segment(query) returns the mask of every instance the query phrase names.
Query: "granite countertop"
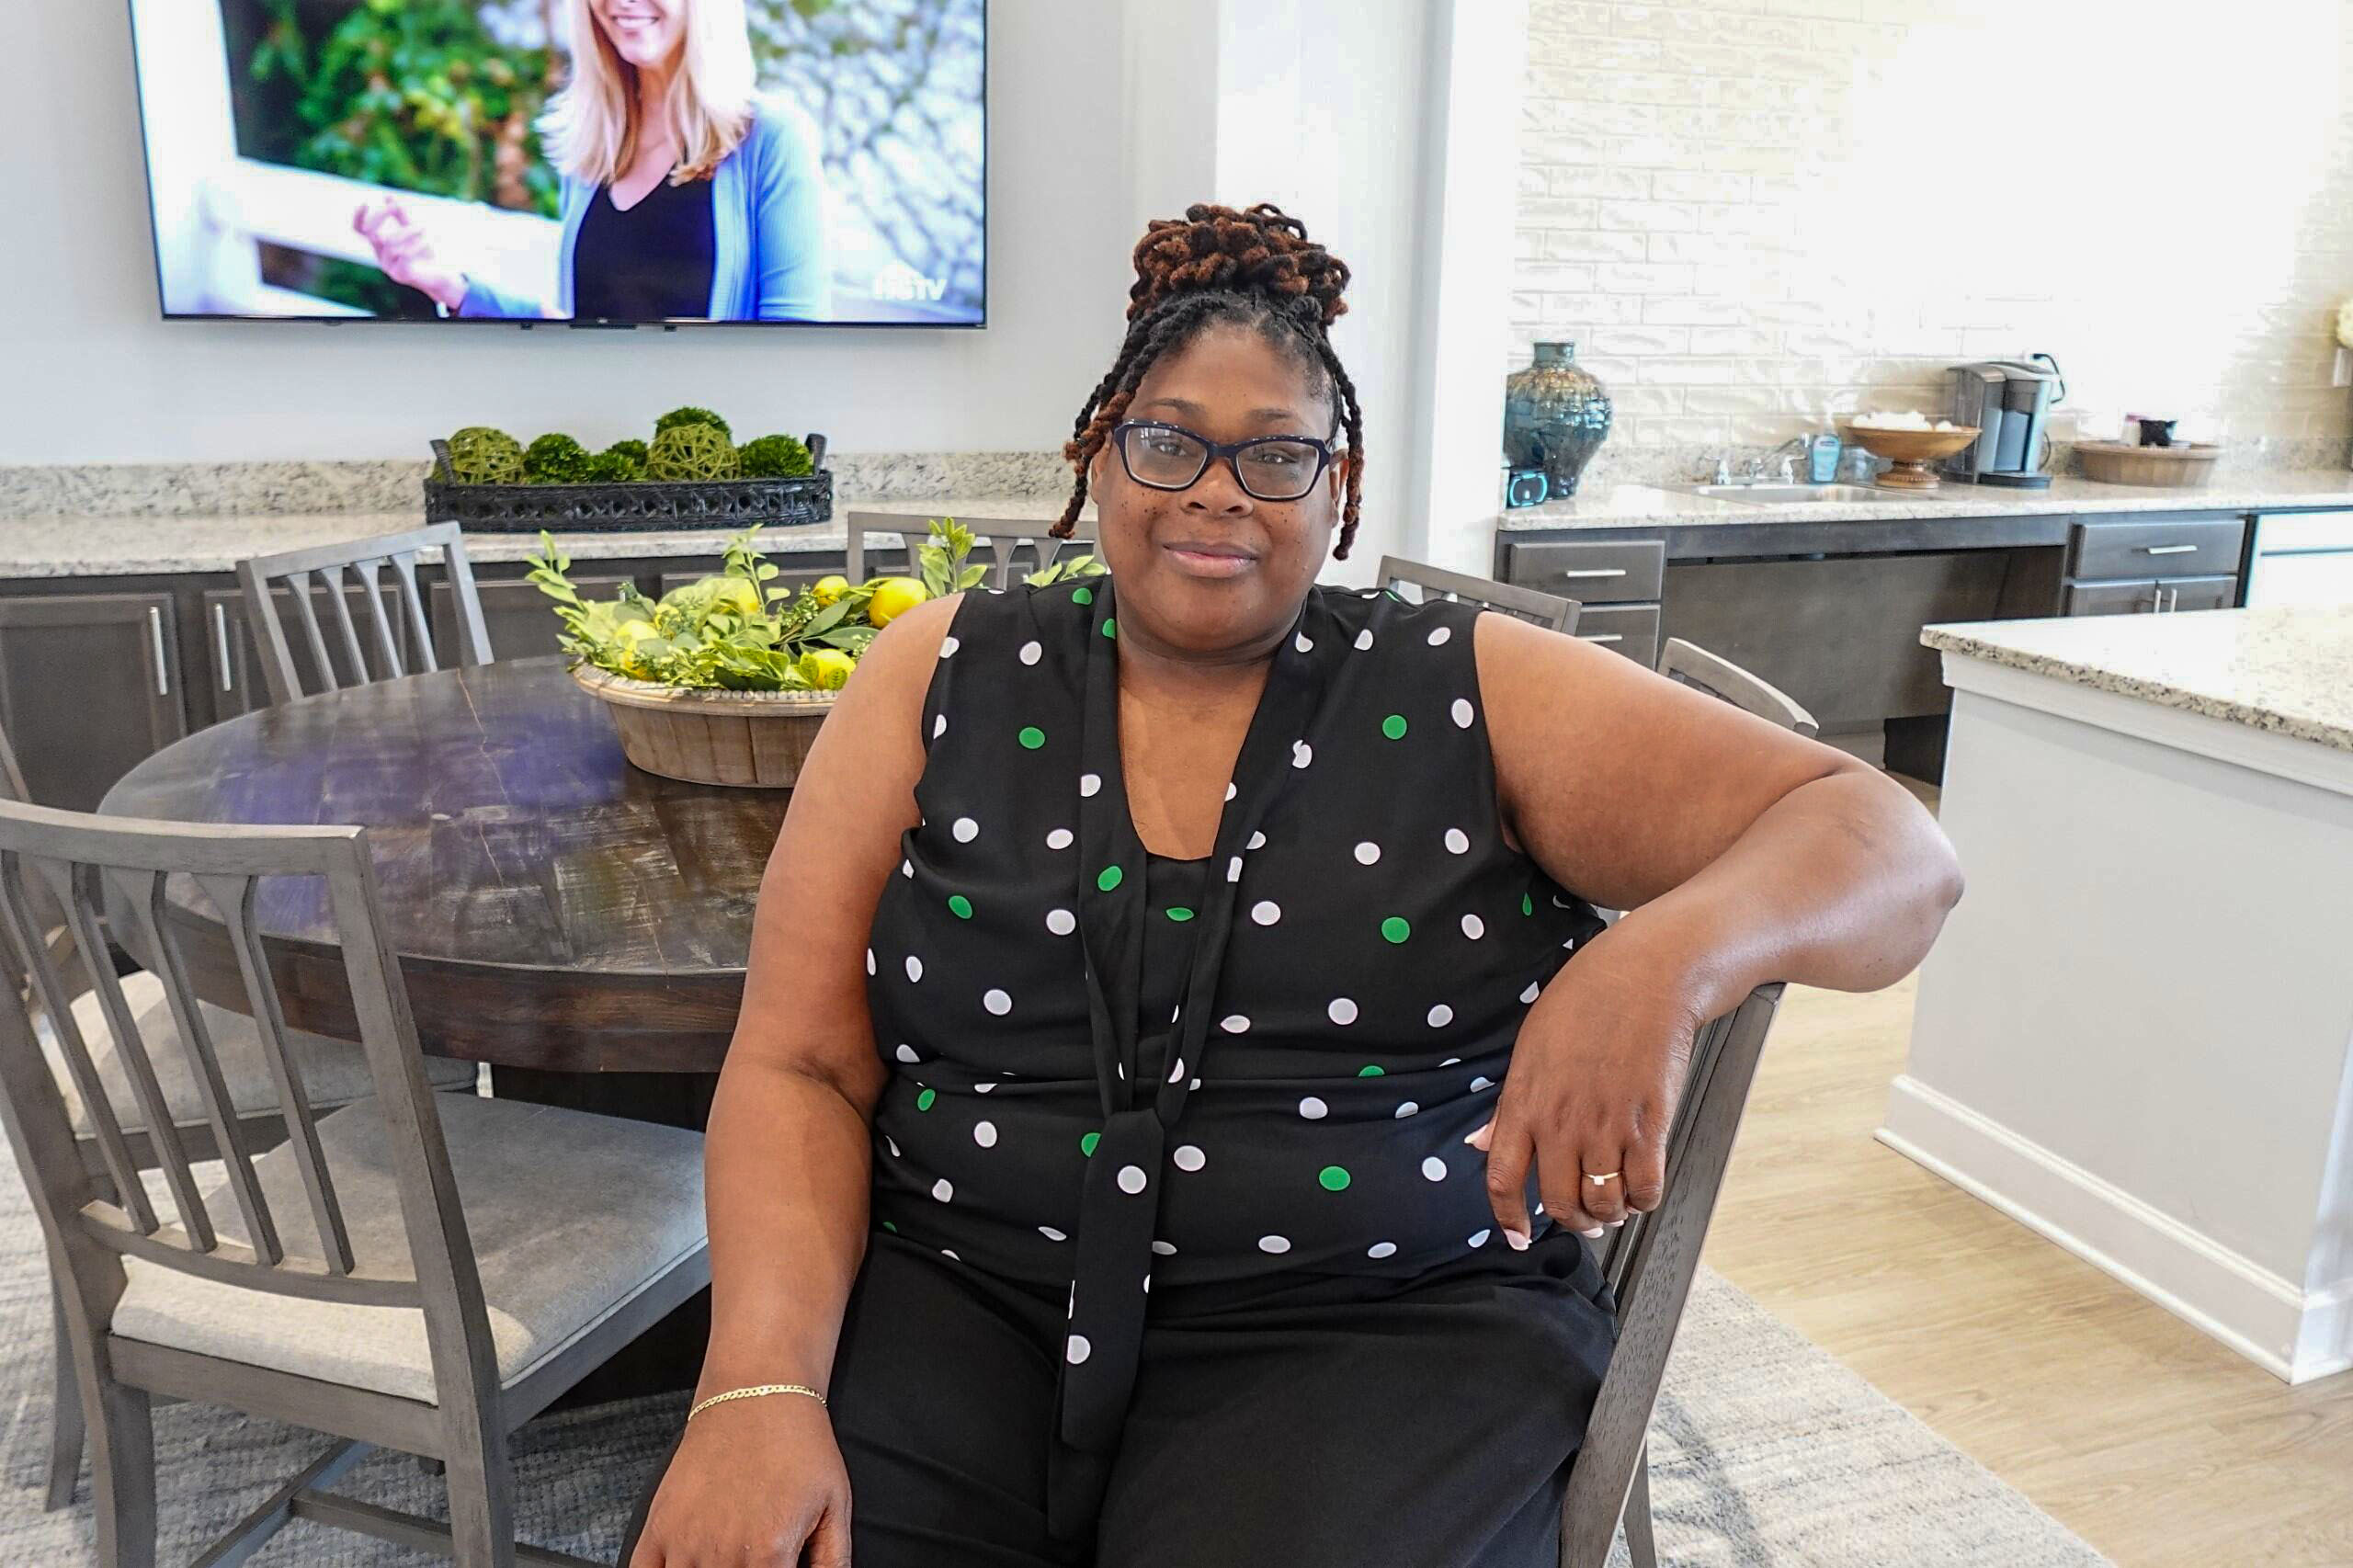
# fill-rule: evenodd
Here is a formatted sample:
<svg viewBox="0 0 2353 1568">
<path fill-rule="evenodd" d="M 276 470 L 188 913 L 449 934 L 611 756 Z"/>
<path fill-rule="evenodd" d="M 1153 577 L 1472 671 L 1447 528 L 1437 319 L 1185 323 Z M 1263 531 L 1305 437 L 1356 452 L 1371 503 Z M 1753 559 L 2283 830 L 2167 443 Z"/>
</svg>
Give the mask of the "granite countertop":
<svg viewBox="0 0 2353 1568">
<path fill-rule="evenodd" d="M 2261 510 L 2273 507 L 2353 506 L 2353 472 L 2342 469 L 2253 471 L 2220 477 L 2206 489 L 2131 487 L 2070 477 L 2055 479 L 2046 490 L 2024 491 L 1949 483 L 1929 492 L 1882 490 L 1872 502 L 1804 502 L 1764 505 L 1718 500 L 1651 486 L 1626 484 L 1497 515 L 1497 527 L 1505 531 L 1850 520 L 1861 521 L 2051 514 Z"/>
<path fill-rule="evenodd" d="M 271 515 L 0 517 L 0 579 L 229 572 L 244 558 L 421 527 L 417 512 Z M 916 522 L 944 516 L 975 523 L 995 518 L 1050 518 L 1059 516 L 1067 497 L 835 499 L 835 521 L 820 526 L 765 528 L 759 542 L 770 557 L 842 551 L 847 540 L 843 522 L 850 511 L 894 514 Z M 562 548 L 573 561 L 719 554 L 738 528 L 725 528 L 656 532 L 561 534 Z M 521 561 L 539 550 L 537 533 L 468 533 L 468 556 L 476 563 Z"/>
<path fill-rule="evenodd" d="M 1932 648 L 2353 752 L 2353 604 L 2284 606 L 2159 615 L 2129 615 L 1935 625 L 1923 629 L 1922 642 Z"/>
</svg>

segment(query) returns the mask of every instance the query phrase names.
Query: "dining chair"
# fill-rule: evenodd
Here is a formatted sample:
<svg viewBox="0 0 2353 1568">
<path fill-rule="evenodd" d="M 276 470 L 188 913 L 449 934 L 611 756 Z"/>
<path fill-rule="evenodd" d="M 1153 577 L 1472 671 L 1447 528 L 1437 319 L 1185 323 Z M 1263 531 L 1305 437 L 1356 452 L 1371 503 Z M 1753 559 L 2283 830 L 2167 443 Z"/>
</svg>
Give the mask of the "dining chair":
<svg viewBox="0 0 2353 1568">
<path fill-rule="evenodd" d="M 1808 710 L 1784 693 L 1742 667 L 1684 639 L 1669 637 L 1662 647 L 1655 668 L 1664 676 L 1730 702 L 1745 710 L 1810 738 L 1819 734 L 1819 725 Z"/>
<path fill-rule="evenodd" d="M 508 1434 L 709 1281 L 698 1133 L 550 1107 L 433 1093 L 382 917 L 364 828 L 252 827 L 143 822 L 0 801 L 0 922 L 53 1027 L 100 1157 L 90 1170 L 17 985 L 0 986 L 0 1113 L 53 1261 L 92 1458 L 101 1568 L 152 1568 L 158 1502 L 151 1412 L 156 1401 L 198 1401 L 317 1430 L 337 1440 L 208 1551 L 204 1564 L 240 1562 L 292 1517 L 311 1519 L 485 1568 L 586 1561 L 515 1543 Z M 301 1076 L 256 918 L 259 887 L 290 877 L 324 882 L 372 1094 L 327 1110 Z M 175 1028 L 169 1040 L 202 1101 L 207 1150 L 182 1136 L 163 1086 L 160 1051 L 108 963 L 90 962 L 121 1075 L 104 1074 L 47 955 L 30 903 L 35 883 L 47 888 L 85 954 L 101 952 L 100 904 L 160 980 Z M 285 1137 L 266 1150 L 247 1139 L 175 931 L 196 918 L 220 924 L 261 1042 Z M 448 1524 L 338 1496 L 325 1488 L 379 1446 L 440 1462 L 450 1496 Z M 131 1144 L 131 1123 L 145 1127 L 159 1173 L 151 1188 Z M 195 1168 L 206 1151 L 221 1159 L 218 1175 Z"/>
<path fill-rule="evenodd" d="M 1052 537 L 1052 519 L 966 519 L 980 547 L 989 551 L 987 586 L 1002 591 L 1015 585 L 1014 568 L 1025 547 L 1034 562 L 1028 572 L 1039 572 L 1052 564 L 1067 546 L 1079 554 L 1091 552 L 1095 535 L 1091 517 L 1079 523 L 1080 535 L 1065 540 Z M 853 511 L 847 517 L 845 576 L 852 583 L 862 582 L 876 570 L 867 562 L 869 535 L 893 534 L 903 540 L 895 553 L 903 572 L 913 573 L 915 550 L 925 538 L 923 521 L 912 514 Z"/>
<path fill-rule="evenodd" d="M 281 703 L 306 694 L 273 588 L 286 587 L 320 691 L 338 690 L 337 667 L 314 605 L 313 577 L 325 597 L 348 686 L 408 674 L 410 653 L 418 670 L 437 670 L 427 608 L 417 581 L 418 556 L 428 548 L 440 551 L 455 609 L 460 664 L 480 665 L 494 658 L 459 524 L 442 523 L 403 532 L 245 559 L 237 563 L 236 572 L 272 703 Z M 351 573 L 370 633 L 365 647 L 353 619 L 345 576 Z M 394 594 L 397 616 L 385 604 L 387 591 Z"/>
<path fill-rule="evenodd" d="M 1476 604 L 1557 631 L 1573 632 L 1582 607 L 1579 601 L 1527 587 L 1494 581 L 1394 556 L 1382 556 L 1375 577 L 1379 586 L 1392 590 L 1402 583 L 1418 587 L 1425 601 L 1432 597 Z"/>
</svg>

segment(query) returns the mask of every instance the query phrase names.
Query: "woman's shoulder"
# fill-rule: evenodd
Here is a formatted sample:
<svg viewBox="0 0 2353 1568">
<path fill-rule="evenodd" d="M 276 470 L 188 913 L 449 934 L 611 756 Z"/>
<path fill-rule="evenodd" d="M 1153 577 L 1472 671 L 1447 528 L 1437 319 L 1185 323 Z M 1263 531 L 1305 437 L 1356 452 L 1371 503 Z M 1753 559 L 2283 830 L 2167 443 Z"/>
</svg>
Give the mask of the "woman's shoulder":
<svg viewBox="0 0 2353 1568">
<path fill-rule="evenodd" d="M 1438 598 L 1408 600 L 1388 587 L 1360 588 L 1318 584 L 1311 592 L 1310 615 L 1327 618 L 1350 632 L 1361 646 L 1371 647 L 1384 638 L 1404 640 L 1404 646 L 1442 647 L 1466 631 L 1484 608 L 1479 605 Z"/>
<path fill-rule="evenodd" d="M 815 128 L 800 106 L 779 95 L 756 95 L 750 104 L 743 148 L 760 157 L 763 162 L 781 169 L 802 161 L 814 161 L 820 142 Z"/>
</svg>

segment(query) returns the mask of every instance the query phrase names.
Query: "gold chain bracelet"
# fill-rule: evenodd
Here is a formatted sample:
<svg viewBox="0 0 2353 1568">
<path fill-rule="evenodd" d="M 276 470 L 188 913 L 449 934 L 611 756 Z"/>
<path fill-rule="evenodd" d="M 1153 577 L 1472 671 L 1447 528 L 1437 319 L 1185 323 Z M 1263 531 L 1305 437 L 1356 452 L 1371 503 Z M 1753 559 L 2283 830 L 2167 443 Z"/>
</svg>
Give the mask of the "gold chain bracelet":
<svg viewBox="0 0 2353 1568">
<path fill-rule="evenodd" d="M 766 1384 L 736 1389 L 708 1397 L 693 1405 L 687 1417 L 689 1421 L 713 1406 L 733 1401 L 780 1394 L 801 1394 L 815 1399 L 822 1407 L 826 1404 L 825 1396 L 814 1388 L 801 1384 Z"/>
</svg>

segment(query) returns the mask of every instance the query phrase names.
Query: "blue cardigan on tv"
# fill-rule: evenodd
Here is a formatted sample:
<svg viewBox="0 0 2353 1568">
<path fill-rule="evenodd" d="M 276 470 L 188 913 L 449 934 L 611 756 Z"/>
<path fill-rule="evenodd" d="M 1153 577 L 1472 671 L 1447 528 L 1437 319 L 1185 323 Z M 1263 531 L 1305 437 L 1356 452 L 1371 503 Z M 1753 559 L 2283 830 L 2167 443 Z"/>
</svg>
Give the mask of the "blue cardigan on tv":
<svg viewBox="0 0 2353 1568">
<path fill-rule="evenodd" d="M 763 101 L 743 142 L 717 165 L 712 195 L 715 248 L 709 320 L 825 320 L 830 314 L 830 280 L 823 176 L 812 134 L 790 110 Z M 574 256 L 577 235 L 590 201 L 603 194 L 603 186 L 566 176 L 561 187 L 557 317 L 571 317 L 574 300 Z M 471 278 L 459 314 L 464 317 L 546 317 L 540 301 L 496 290 Z"/>
</svg>

